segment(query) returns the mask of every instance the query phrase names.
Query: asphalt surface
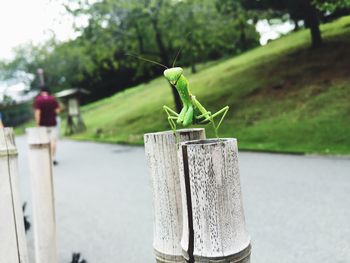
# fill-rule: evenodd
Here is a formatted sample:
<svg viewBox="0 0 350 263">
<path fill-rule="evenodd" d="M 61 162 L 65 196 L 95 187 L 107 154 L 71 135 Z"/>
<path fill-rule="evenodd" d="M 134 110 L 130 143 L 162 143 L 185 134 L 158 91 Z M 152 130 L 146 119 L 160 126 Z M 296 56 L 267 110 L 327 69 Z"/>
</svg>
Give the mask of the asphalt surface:
<svg viewBox="0 0 350 263">
<path fill-rule="evenodd" d="M 350 158 L 309 156 L 300 156 L 241 152 L 240 157 L 240 167 L 243 197 L 247 226 L 252 238 L 252 263 L 314 263 L 318 262 L 343 263 L 350 262 Z M 89 263 L 108 263 L 115 262 L 142 263 L 155 262 L 152 252 L 152 205 L 149 175 L 146 166 L 143 147 L 139 147 L 67 141 L 60 141 L 58 152 L 59 165 L 54 168 L 54 185 L 55 189 L 59 263 L 70 263 L 71 252 L 79 251 Z M 20 176 L 22 199 L 29 202 L 27 213 L 31 219 L 29 177 L 26 142 L 24 137 L 18 137 L 17 142 L 19 152 Z M 28 234 L 28 246 L 32 263 L 33 249 L 32 229 Z"/>
</svg>

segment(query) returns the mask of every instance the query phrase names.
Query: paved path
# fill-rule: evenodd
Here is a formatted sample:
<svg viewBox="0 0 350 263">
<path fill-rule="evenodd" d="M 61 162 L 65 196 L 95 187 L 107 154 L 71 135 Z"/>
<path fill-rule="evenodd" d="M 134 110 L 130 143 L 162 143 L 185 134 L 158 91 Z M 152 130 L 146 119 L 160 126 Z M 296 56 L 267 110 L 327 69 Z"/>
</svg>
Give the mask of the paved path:
<svg viewBox="0 0 350 263">
<path fill-rule="evenodd" d="M 248 229 L 252 237 L 253 252 L 252 263 L 311 263 L 322 262 L 341 263 L 350 262 L 350 158 L 340 158 L 250 153 L 240 153 L 242 189 Z M 69 263 L 72 251 L 80 251 L 90 263 L 109 263 L 113 262 L 142 263 L 155 262 L 152 253 L 152 208 L 150 184 L 146 167 L 143 148 L 116 145 L 63 141 L 59 145 L 59 166 L 54 168 L 60 263 Z M 20 154 L 21 187 L 23 199 L 30 200 L 28 164 L 27 159 L 27 149 L 24 137 L 18 137 L 17 142 Z M 31 232 L 29 236 L 29 249 L 33 248 Z"/>
</svg>

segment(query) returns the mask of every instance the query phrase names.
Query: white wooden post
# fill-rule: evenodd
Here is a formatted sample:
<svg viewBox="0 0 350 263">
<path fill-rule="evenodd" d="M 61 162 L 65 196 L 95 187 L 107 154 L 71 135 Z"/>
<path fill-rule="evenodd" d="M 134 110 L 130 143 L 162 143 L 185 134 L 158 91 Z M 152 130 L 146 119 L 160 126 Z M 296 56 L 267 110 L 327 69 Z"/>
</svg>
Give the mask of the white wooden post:
<svg viewBox="0 0 350 263">
<path fill-rule="evenodd" d="M 52 160 L 49 139 L 46 128 L 42 127 L 43 128 L 30 128 L 26 130 L 27 134 L 27 139 L 29 146 L 29 160 L 31 183 L 33 210 L 33 225 L 36 263 L 57 263 L 56 230 L 55 213 L 53 180 L 52 167 Z"/>
<path fill-rule="evenodd" d="M 161 263 L 184 262 L 182 255 L 182 250 L 180 244 L 182 229 L 182 209 L 180 189 L 179 173 L 177 156 L 178 140 L 179 142 L 205 138 L 205 133 L 204 129 L 185 129 L 177 131 L 177 135 L 172 131 L 145 134 L 144 137 L 146 157 L 150 173 L 153 193 L 154 219 L 153 227 L 154 229 L 153 246 L 157 262 Z"/>
<path fill-rule="evenodd" d="M 205 263 L 209 262 L 232 263 L 245 263 L 250 262 L 250 238 L 246 229 L 242 202 L 239 171 L 237 142 L 236 139 L 209 139 L 182 143 L 179 152 L 179 164 L 182 196 L 184 207 L 183 206 L 184 224 L 181 245 L 184 251 L 184 256 L 188 262 Z"/>
<path fill-rule="evenodd" d="M 27 263 L 28 259 L 26 242 L 23 216 L 21 202 L 19 193 L 18 170 L 17 151 L 14 139 L 12 128 L 0 128 L 0 262 L 9 263 Z"/>
</svg>

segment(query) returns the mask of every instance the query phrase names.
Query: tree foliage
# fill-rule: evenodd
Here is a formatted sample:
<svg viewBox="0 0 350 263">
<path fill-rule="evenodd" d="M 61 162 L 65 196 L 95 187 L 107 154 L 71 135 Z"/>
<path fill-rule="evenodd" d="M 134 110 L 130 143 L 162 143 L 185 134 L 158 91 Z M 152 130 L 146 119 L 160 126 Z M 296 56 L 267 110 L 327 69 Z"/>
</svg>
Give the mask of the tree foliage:
<svg viewBox="0 0 350 263">
<path fill-rule="evenodd" d="M 314 4 L 321 10 L 323 11 L 334 12 L 338 10 L 339 9 L 346 9 L 350 8 L 350 0 L 314 0 Z"/>
<path fill-rule="evenodd" d="M 321 19 L 328 15 L 328 16 L 333 13 L 340 9 L 349 8 L 350 6 L 350 0 L 241 0 L 243 6 L 247 9 L 258 10 L 262 11 L 273 10 L 280 13 L 287 12 L 294 21 L 296 21 L 296 26 L 298 26 L 298 21 L 303 20 L 306 27 L 310 29 L 312 45 L 312 47 L 316 48 L 321 46 L 323 41 L 319 27 Z"/>
<path fill-rule="evenodd" d="M 53 39 L 40 46 L 29 45 L 18 49 L 15 57 L 12 61 L 0 63 L 0 69 L 4 79 L 9 79 L 19 72 L 27 72 L 35 76 L 38 68 L 44 68 L 46 81 L 55 91 L 75 87 L 81 87 L 92 91 L 90 100 L 95 100 L 112 94 L 133 85 L 150 79 L 158 75 L 163 71 L 161 67 L 138 59 L 131 55 L 141 56 L 171 67 L 175 57 L 181 49 L 176 65 L 191 66 L 192 70 L 196 72 L 196 64 L 207 61 L 238 53 L 258 45 L 258 36 L 253 25 L 249 22 L 247 12 L 239 16 L 235 16 L 219 8 L 216 1 L 206 0 L 102 0 L 89 5 L 87 1 L 69 0 L 65 3 L 66 9 L 77 19 L 84 17 L 88 22 L 86 26 L 76 28 L 79 36 L 75 39 L 67 42 L 61 43 Z M 30 80 L 32 88 L 38 87 L 38 79 Z"/>
<path fill-rule="evenodd" d="M 322 45 L 322 39 L 319 27 L 320 22 L 319 19 L 319 14 L 315 4 L 312 0 L 242 0 L 244 5 L 246 9 L 261 10 L 266 10 L 271 9 L 281 13 L 285 12 L 289 14 L 292 19 L 296 21 L 303 20 L 306 26 L 310 29 L 312 42 L 312 47 L 316 48 Z"/>
<path fill-rule="evenodd" d="M 68 12 L 77 19 L 83 18 L 88 21 L 87 25 L 75 28 L 79 37 L 64 43 L 52 39 L 41 45 L 28 45 L 17 48 L 15 57 L 9 62 L 0 62 L 0 81 L 15 79 L 28 83 L 34 88 L 39 86 L 38 78 L 33 78 L 38 68 L 44 68 L 47 83 L 55 92 L 67 88 L 81 87 L 91 91 L 90 101 L 105 97 L 138 83 L 146 81 L 160 74 L 164 69 L 156 65 L 138 59 L 134 56 L 140 56 L 171 67 L 175 57 L 179 53 L 176 65 L 189 66 L 196 72 L 196 64 L 242 52 L 258 45 L 258 35 L 254 28 L 258 19 L 281 17 L 287 12 L 294 21 L 303 20 L 311 32 L 313 47 L 322 45 L 322 38 L 319 28 L 320 18 L 327 14 L 350 8 L 350 0 L 210 0 L 102 0 L 93 2 L 77 0 L 62 0 Z M 175 102 L 179 108 L 179 99 L 175 97 Z"/>
<path fill-rule="evenodd" d="M 236 40 L 236 45 L 239 50 L 245 51 L 255 45 L 254 40 L 256 38 L 256 33 L 254 25 L 257 21 L 256 13 L 246 9 L 243 7 L 243 3 L 241 0 L 233 1 L 221 0 L 217 0 L 216 4 L 217 10 L 221 13 L 225 15 L 230 19 L 234 21 L 233 28 L 238 32 L 239 36 Z M 248 24 L 247 21 L 252 21 Z"/>
</svg>

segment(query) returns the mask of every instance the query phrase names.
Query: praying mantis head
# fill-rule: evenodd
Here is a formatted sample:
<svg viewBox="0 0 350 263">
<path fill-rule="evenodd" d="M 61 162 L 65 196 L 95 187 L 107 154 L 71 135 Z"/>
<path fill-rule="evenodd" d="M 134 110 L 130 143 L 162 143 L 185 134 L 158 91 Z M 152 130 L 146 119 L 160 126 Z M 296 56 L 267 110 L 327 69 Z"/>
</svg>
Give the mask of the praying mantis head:
<svg viewBox="0 0 350 263">
<path fill-rule="evenodd" d="M 180 77 L 183 73 L 183 69 L 180 67 L 175 67 L 164 70 L 164 74 L 165 78 L 173 85 L 176 85 L 177 82 Z"/>
</svg>

